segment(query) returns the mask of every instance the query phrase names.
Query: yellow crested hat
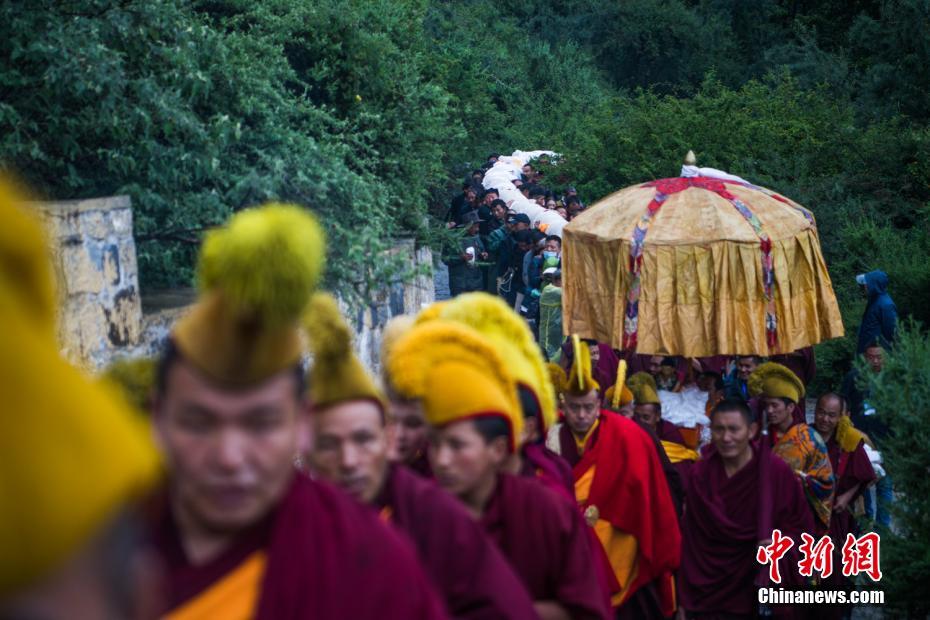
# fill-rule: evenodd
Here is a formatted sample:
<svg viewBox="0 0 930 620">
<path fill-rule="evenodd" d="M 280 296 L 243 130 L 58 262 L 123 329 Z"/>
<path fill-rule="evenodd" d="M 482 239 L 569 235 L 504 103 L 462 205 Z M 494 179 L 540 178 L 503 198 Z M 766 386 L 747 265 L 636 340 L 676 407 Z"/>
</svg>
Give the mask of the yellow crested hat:
<svg viewBox="0 0 930 620">
<path fill-rule="evenodd" d="M 750 375 L 747 381 L 747 387 L 751 396 L 763 396 L 771 398 L 786 398 L 797 404 L 803 401 L 805 390 L 803 382 L 788 368 L 775 362 L 765 362 L 759 366 Z"/>
<path fill-rule="evenodd" d="M 138 358 L 125 358 L 114 361 L 106 367 L 101 375 L 102 380 L 111 384 L 119 390 L 127 401 L 140 413 L 147 413 L 149 409 L 149 400 L 152 395 L 156 378 L 158 361 L 154 358 L 146 357 Z"/>
<path fill-rule="evenodd" d="M 542 417 L 540 421 L 543 433 L 557 421 L 557 411 L 553 386 L 541 352 L 528 325 L 501 298 L 482 292 L 474 292 L 460 295 L 445 303 L 439 310 L 438 317 L 463 323 L 481 333 L 499 352 L 506 361 L 517 383 L 530 391 L 537 401 Z"/>
<path fill-rule="evenodd" d="M 198 278 L 202 296 L 194 308 L 176 324 L 172 338 L 183 356 L 215 381 L 231 385 L 246 385 L 258 383 L 297 363 L 303 353 L 299 322 L 323 271 L 325 256 L 325 236 L 315 217 L 306 210 L 294 205 L 270 204 L 236 213 L 226 225 L 210 232 L 203 243 L 198 264 Z"/>
<path fill-rule="evenodd" d="M 417 325 L 400 339 L 393 348 L 386 362 L 391 384 L 401 397 L 421 400 L 428 423 L 439 428 L 457 421 L 488 416 L 499 416 L 507 422 L 511 429 L 510 446 L 514 451 L 523 431 L 523 415 L 517 395 L 516 383 L 499 353 L 479 332 L 458 322 L 436 319 Z"/>
<path fill-rule="evenodd" d="M 572 364 L 563 393 L 579 396 L 583 396 L 594 390 L 600 390 L 600 385 L 592 376 L 592 364 L 589 346 L 576 334 L 572 335 L 573 355 Z"/>
<path fill-rule="evenodd" d="M 0 417 L 0 549 L 0 599 L 32 586 L 64 564 L 96 535 L 120 512 L 120 508 L 153 485 L 159 472 L 159 458 L 145 423 L 131 412 L 116 393 L 91 380 L 61 358 L 54 340 L 52 271 L 40 224 L 27 215 L 0 183 L 0 221 L 5 222 L 0 237 L 0 375 L 0 392 L 3 396 Z M 6 225 L 12 221 L 19 234 L 11 236 Z"/>
<path fill-rule="evenodd" d="M 658 394 L 657 385 L 653 376 L 646 372 L 636 372 L 628 378 L 626 384 L 633 397 L 633 401 L 637 404 L 651 404 L 662 405 Z"/>
<path fill-rule="evenodd" d="M 417 320 L 416 315 L 404 314 L 392 317 L 386 322 L 382 330 L 382 335 L 380 349 L 380 358 L 382 361 L 387 359 L 397 342 L 408 332 L 415 326 Z"/>
<path fill-rule="evenodd" d="M 345 320 L 334 297 L 328 293 L 318 292 L 312 297 L 304 323 L 310 342 L 310 347 L 313 354 L 313 362 L 308 374 L 309 391 L 313 407 L 318 410 L 343 402 L 359 400 L 368 400 L 374 402 L 384 411 L 385 405 L 383 396 L 352 348 L 352 332 Z"/>
<path fill-rule="evenodd" d="M 416 316 L 415 322 L 418 324 L 422 322 L 432 320 L 438 318 L 444 307 L 451 300 L 446 300 L 444 301 L 437 301 L 422 309 Z"/>
<path fill-rule="evenodd" d="M 627 365 L 625 360 L 620 360 L 618 367 L 616 382 L 605 392 L 605 403 L 613 409 L 617 409 L 634 401 L 634 397 L 632 393 L 626 385 L 626 381 Z"/>
<path fill-rule="evenodd" d="M 563 368 L 557 364 L 552 362 L 547 362 L 546 367 L 555 393 L 557 397 L 562 394 L 565 390 L 568 378 Z"/>
</svg>

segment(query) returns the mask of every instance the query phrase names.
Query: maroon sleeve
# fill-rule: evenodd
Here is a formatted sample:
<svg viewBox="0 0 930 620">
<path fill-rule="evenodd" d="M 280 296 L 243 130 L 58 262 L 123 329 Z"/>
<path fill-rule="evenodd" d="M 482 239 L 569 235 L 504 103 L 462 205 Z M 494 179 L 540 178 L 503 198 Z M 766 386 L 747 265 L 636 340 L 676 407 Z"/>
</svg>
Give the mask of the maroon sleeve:
<svg viewBox="0 0 930 620">
<path fill-rule="evenodd" d="M 495 544 L 487 536 L 478 522 L 472 518 L 456 499 L 430 481 L 421 479 L 401 468 L 395 475 L 394 505 L 397 509 L 396 524 L 412 538 L 425 568 L 445 600 L 450 613 L 457 619 L 482 620 L 531 620 L 537 617 L 530 597 L 522 583 Z"/>
<path fill-rule="evenodd" d="M 843 478 L 851 481 L 844 491 L 854 484 L 861 484 L 859 494 L 870 484 L 876 480 L 877 476 L 865 451 L 863 443 L 860 442 L 856 449 L 849 457 L 849 461 L 843 474 Z"/>
<path fill-rule="evenodd" d="M 592 539 L 587 532 L 588 525 L 575 506 L 552 494 L 558 502 L 560 516 L 558 520 L 562 525 L 558 540 L 552 542 L 558 545 L 560 550 L 562 571 L 557 584 L 558 602 L 566 607 L 572 618 L 578 620 L 596 620 L 609 618 L 611 613 L 608 604 L 608 599 L 603 591 L 595 572 L 595 558 L 590 547 Z"/>
</svg>

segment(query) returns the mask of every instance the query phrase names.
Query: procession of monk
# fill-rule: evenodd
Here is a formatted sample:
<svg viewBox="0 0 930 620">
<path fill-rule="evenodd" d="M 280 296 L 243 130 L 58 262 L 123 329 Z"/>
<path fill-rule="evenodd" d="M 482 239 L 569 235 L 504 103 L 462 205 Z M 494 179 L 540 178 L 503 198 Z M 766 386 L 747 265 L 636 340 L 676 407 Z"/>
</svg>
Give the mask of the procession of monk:
<svg viewBox="0 0 930 620">
<path fill-rule="evenodd" d="M 378 373 L 365 367 L 355 351 L 353 321 L 337 298 L 320 288 L 327 255 L 326 235 L 310 210 L 278 203 L 244 210 L 207 234 L 198 253 L 198 301 L 172 328 L 160 355 L 91 378 L 62 359 L 55 341 L 53 275 L 41 227 L 8 190 L 0 198 L 0 390 L 6 399 L 2 443 L 0 619 L 45 620 L 68 618 L 262 619 L 528 619 L 849 617 L 850 605 L 760 604 L 758 589 L 772 586 L 772 562 L 759 562 L 760 554 L 788 536 L 795 545 L 780 555 L 778 588 L 852 590 L 856 585 L 837 571 L 822 580 L 799 569 L 803 536 L 833 539 L 837 566 L 848 534 L 858 538 L 862 499 L 878 479 L 865 449 L 871 439 L 853 425 L 846 397 L 829 392 L 817 400 L 812 425 L 807 422 L 805 381 L 785 363 L 735 355 L 731 379 L 716 361 L 625 355 L 595 341 L 568 333 L 556 363 L 550 362 L 530 327 L 505 299 L 482 291 L 467 292 L 390 320 L 383 328 Z M 671 404 L 687 397 L 700 403 L 696 426 L 671 421 Z M 150 379 L 140 384 L 126 380 L 134 365 Z"/>
</svg>

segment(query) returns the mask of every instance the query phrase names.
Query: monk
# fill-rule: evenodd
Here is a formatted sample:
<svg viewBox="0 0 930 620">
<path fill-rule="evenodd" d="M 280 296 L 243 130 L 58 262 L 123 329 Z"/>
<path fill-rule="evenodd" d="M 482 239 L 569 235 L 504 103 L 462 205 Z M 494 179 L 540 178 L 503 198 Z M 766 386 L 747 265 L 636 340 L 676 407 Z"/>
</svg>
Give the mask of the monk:
<svg viewBox="0 0 930 620">
<path fill-rule="evenodd" d="M 312 325 L 308 327 L 314 355 L 308 383 L 316 387 L 312 394 L 313 441 L 309 461 L 315 475 L 342 488 L 359 501 L 376 509 L 383 520 L 399 528 L 413 541 L 422 562 L 445 601 L 450 614 L 455 618 L 480 619 L 536 619 L 531 599 L 505 558 L 463 506 L 431 480 L 425 479 L 398 463 L 390 463 L 388 430 L 385 423 L 385 398 L 352 350 L 351 333 L 333 297 L 318 293 L 311 304 Z"/>
<path fill-rule="evenodd" d="M 522 436 L 523 418 L 515 380 L 502 357 L 479 332 L 461 323 L 436 318 L 415 327 L 395 347 L 386 363 L 393 388 L 407 397 L 421 399 L 427 420 L 432 428 L 430 455 L 432 468 L 439 484 L 459 499 L 501 549 L 533 598 L 536 611 L 542 619 L 602 619 L 610 616 L 607 598 L 597 580 L 584 522 L 576 507 L 532 478 L 507 473 L 506 468 Z"/>
<path fill-rule="evenodd" d="M 56 337 L 54 275 L 48 244 L 33 209 L 0 177 L 0 221 L 4 222 L 0 243 L 0 392 L 4 396 L 0 421 L 0 558 L 0 617 L 12 620 L 38 619 L 47 620 L 152 618 L 156 581 L 150 563 L 140 556 L 137 537 L 140 523 L 131 505 L 159 479 L 160 461 L 151 434 L 127 404 L 62 359 Z"/>
<path fill-rule="evenodd" d="M 382 382 L 385 391 L 388 423 L 390 427 L 389 435 L 393 443 L 391 452 L 393 460 L 407 467 L 416 473 L 429 479 L 432 475 L 427 455 L 428 445 L 428 428 L 419 401 L 404 399 L 392 391 L 386 376 L 382 373 Z M 392 346 L 405 333 L 414 325 L 415 317 L 411 315 L 398 315 L 390 319 L 383 328 L 380 355 L 381 360 L 387 359 Z"/>
<path fill-rule="evenodd" d="M 634 418 L 649 429 L 657 436 L 666 455 L 680 476 L 683 486 L 686 487 L 691 468 L 700 455 L 688 446 L 682 434 L 674 424 L 662 418 L 662 407 L 655 381 L 651 375 L 642 372 L 632 375 L 628 381 L 634 396 Z"/>
<path fill-rule="evenodd" d="M 506 359 L 516 381 L 523 418 L 523 432 L 518 441 L 518 449 L 511 455 L 507 467 L 508 472 L 535 478 L 570 501 L 574 506 L 574 492 L 570 465 L 546 447 L 545 440 L 549 428 L 555 423 L 557 415 L 556 398 L 546 363 L 531 331 L 525 321 L 518 315 L 499 297 L 478 292 L 462 294 L 439 305 L 438 309 L 423 312 L 416 320 L 421 323 L 434 318 L 450 320 L 463 324 L 475 330 Z"/>
<path fill-rule="evenodd" d="M 747 383 L 750 396 L 759 397 L 768 422 L 768 437 L 773 453 L 782 458 L 796 473 L 802 483 L 814 516 L 815 529 L 811 534 L 823 535 L 828 531 L 832 509 L 835 479 L 826 446 L 818 433 L 805 422 L 804 405 L 805 387 L 799 378 L 784 366 L 773 362 L 765 362 L 749 375 Z"/>
<path fill-rule="evenodd" d="M 769 574 L 755 559 L 759 544 L 770 544 L 773 528 L 797 542 L 779 564 L 784 586 L 797 585 L 797 547 L 802 532 L 810 532 L 813 522 L 802 488 L 792 470 L 782 459 L 770 453 L 767 446 L 758 447 L 751 441 L 758 431 L 758 424 L 747 405 L 740 398 L 720 401 L 711 413 L 711 445 L 704 449 L 703 458 L 695 464 L 687 489 L 687 508 L 682 523 L 682 553 L 679 579 L 681 612 L 679 617 L 736 618 L 756 618 L 758 613 L 757 590 L 760 574 Z"/>
<path fill-rule="evenodd" d="M 661 618 L 671 615 L 676 607 L 673 574 L 678 565 L 680 538 L 675 508 L 653 443 L 648 434 L 633 422 L 619 415 L 601 409 L 600 386 L 592 376 L 588 349 L 575 338 L 573 365 L 563 392 L 565 423 L 554 429 L 550 436 L 561 455 L 573 465 L 576 498 L 601 542 L 613 570 L 614 584 L 612 601 L 618 617 Z"/>
<path fill-rule="evenodd" d="M 163 617 L 173 620 L 227 618 L 290 619 L 443 618 L 448 617 L 409 544 L 367 509 L 342 492 L 297 473 L 292 464 L 310 430 L 300 358 L 303 354 L 300 321 L 322 268 L 323 237 L 320 227 L 308 211 L 294 206 L 275 205 L 239 212 L 227 225 L 208 234 L 198 265 L 204 289 L 197 304 L 176 325 L 158 368 L 153 406 L 153 423 L 168 464 L 169 480 L 151 538 L 167 572 Z"/>
<path fill-rule="evenodd" d="M 853 426 L 844 400 L 840 395 L 831 392 L 822 395 L 818 400 L 815 411 L 815 428 L 825 441 L 836 478 L 836 495 L 830 520 L 829 535 L 834 544 L 834 567 L 842 566 L 841 550 L 848 534 L 859 534 L 854 512 L 854 504 L 877 478 L 864 446 L 868 440 L 867 436 Z M 851 590 L 854 584 L 843 575 L 841 570 L 835 570 L 825 583 L 823 587 Z M 849 606 L 837 606 L 824 612 L 827 617 L 840 618 L 849 610 Z"/>
</svg>

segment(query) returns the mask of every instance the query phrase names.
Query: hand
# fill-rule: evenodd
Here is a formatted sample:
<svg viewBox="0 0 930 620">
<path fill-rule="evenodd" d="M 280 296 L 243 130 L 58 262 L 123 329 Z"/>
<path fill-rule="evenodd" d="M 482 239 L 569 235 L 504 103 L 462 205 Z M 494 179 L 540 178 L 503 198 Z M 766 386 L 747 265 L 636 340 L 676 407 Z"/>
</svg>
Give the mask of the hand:
<svg viewBox="0 0 930 620">
<path fill-rule="evenodd" d="M 489 256 L 487 252 L 481 252 L 480 255 L 479 255 L 482 260 L 486 260 L 488 257 Z"/>
<path fill-rule="evenodd" d="M 454 227 L 456 226 L 455 222 L 450 221 L 446 223 L 447 230 L 448 229 L 456 228 Z"/>
<path fill-rule="evenodd" d="M 841 496 L 836 499 L 834 506 L 834 512 L 842 512 L 848 509 L 849 501 L 846 496 Z"/>
</svg>

